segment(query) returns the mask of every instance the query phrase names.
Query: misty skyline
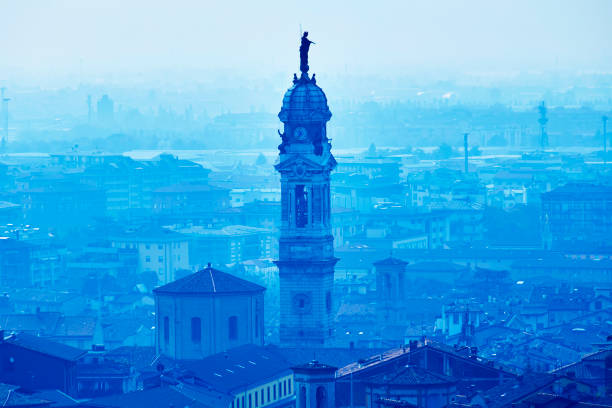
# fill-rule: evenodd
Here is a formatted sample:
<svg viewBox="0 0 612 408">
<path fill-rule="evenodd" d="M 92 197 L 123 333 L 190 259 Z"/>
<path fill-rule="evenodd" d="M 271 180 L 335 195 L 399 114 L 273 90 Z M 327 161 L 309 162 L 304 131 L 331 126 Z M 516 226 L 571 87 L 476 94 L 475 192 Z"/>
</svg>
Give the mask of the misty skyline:
<svg viewBox="0 0 612 408">
<path fill-rule="evenodd" d="M 448 1 L 418 2 L 387 1 L 377 5 L 373 2 L 230 2 L 223 4 L 183 0 L 171 3 L 136 1 L 87 1 L 66 0 L 48 2 L 32 1 L 4 2 L 0 32 L 0 46 L 3 50 L 0 66 L 0 82 L 36 77 L 42 81 L 54 78 L 78 79 L 84 82 L 121 80 L 122 75 L 161 78 L 200 76 L 204 72 L 253 77 L 282 74 L 298 71 L 297 48 L 301 26 L 317 44 L 311 50 L 311 70 L 330 76 L 347 74 L 392 76 L 430 72 L 443 73 L 503 73 L 540 71 L 608 72 L 612 62 L 609 40 L 612 36 L 612 28 L 608 23 L 612 14 L 612 3 L 602 0 L 579 1 L 500 2 L 472 1 L 463 4 Z"/>
</svg>

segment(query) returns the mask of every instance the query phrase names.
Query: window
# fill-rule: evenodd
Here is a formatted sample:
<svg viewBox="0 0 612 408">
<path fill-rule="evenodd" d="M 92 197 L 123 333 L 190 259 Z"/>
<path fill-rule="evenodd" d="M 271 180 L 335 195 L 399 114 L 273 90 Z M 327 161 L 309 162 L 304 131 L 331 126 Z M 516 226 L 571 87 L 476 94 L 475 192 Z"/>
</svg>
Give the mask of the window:
<svg viewBox="0 0 612 408">
<path fill-rule="evenodd" d="M 262 405 L 265 401 L 264 396 L 264 389 L 261 389 L 260 393 L 261 401 Z"/>
<path fill-rule="evenodd" d="M 291 394 L 292 392 L 292 382 L 290 378 L 288 381 L 287 379 L 288 387 L 288 393 Z"/>
<path fill-rule="evenodd" d="M 163 321 L 164 324 L 163 325 L 164 341 L 166 345 L 169 343 L 169 318 L 166 316 Z"/>
<path fill-rule="evenodd" d="M 389 299 L 391 296 L 391 289 L 392 285 L 391 282 L 391 278 L 389 274 L 385 273 L 383 276 L 383 290 L 385 294 L 385 296 Z"/>
<path fill-rule="evenodd" d="M 145 260 L 146 262 L 150 262 L 151 260 L 150 256 L 146 256 Z"/>
<path fill-rule="evenodd" d="M 228 336 L 230 340 L 237 340 L 238 338 L 238 320 L 237 316 L 230 316 L 228 320 Z"/>
<path fill-rule="evenodd" d="M 326 293 L 326 307 L 327 313 L 331 313 L 332 307 L 332 302 L 331 293 L 332 292 L 328 291 Z"/>
<path fill-rule="evenodd" d="M 249 408 L 252 408 L 252 394 L 249 394 L 248 397 L 248 404 Z"/>
<path fill-rule="evenodd" d="M 295 190 L 295 200 L 296 204 L 295 208 L 296 218 L 296 227 L 301 228 L 305 227 L 308 223 L 308 193 L 304 185 L 296 185 Z"/>
<path fill-rule="evenodd" d="M 277 398 L 277 384 L 274 384 L 273 387 L 273 399 L 276 400 Z"/>
<path fill-rule="evenodd" d="M 148 251 L 150 249 L 150 245 L 148 244 L 146 244 L 145 247 Z"/>
<path fill-rule="evenodd" d="M 327 392 L 325 388 L 321 386 L 319 386 L 316 391 L 316 408 L 326 408 L 328 407 L 327 400 Z"/>
<path fill-rule="evenodd" d="M 159 263 L 163 263 L 163 256 L 159 256 L 158 259 L 158 261 Z"/>
<path fill-rule="evenodd" d="M 162 244 L 158 244 L 158 250 L 162 250 L 163 249 L 163 245 Z"/>
<path fill-rule="evenodd" d="M 201 342 L 201 319 L 197 317 L 193 317 L 191 320 L 191 339 L 193 343 L 200 344 Z"/>
<path fill-rule="evenodd" d="M 255 337 L 257 338 L 259 335 L 259 316 L 257 312 L 255 314 Z"/>
<path fill-rule="evenodd" d="M 270 388 L 272 387 L 268 386 L 267 389 L 267 401 L 269 402 L 271 399 L 271 390 Z"/>
</svg>

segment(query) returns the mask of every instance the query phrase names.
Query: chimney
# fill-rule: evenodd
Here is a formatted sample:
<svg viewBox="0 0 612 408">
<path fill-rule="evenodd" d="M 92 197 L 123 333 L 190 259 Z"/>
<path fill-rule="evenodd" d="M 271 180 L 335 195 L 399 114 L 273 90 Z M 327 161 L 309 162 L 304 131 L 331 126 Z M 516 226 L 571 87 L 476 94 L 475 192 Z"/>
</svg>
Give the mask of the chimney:
<svg viewBox="0 0 612 408">
<path fill-rule="evenodd" d="M 102 344 L 92 344 L 92 351 L 95 352 L 101 352 L 105 351 L 105 346 Z"/>
</svg>

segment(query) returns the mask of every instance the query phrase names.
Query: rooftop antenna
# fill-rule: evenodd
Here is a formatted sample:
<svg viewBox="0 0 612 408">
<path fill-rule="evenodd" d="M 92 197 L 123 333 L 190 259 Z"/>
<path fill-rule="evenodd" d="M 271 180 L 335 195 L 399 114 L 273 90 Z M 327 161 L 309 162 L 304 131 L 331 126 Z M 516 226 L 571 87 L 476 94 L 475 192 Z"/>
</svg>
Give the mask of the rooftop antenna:
<svg viewBox="0 0 612 408">
<path fill-rule="evenodd" d="M 10 100 L 10 98 L 5 98 L 4 95 L 4 90 L 3 88 L 2 96 L 2 100 L 3 120 L 4 134 L 3 134 L 1 146 L 1 147 L 3 151 L 5 147 L 8 142 L 9 127 L 8 129 L 8 103 Z"/>
<path fill-rule="evenodd" d="M 88 114 L 88 124 L 91 124 L 93 115 L 92 106 L 92 99 L 91 95 L 87 95 Z"/>
</svg>

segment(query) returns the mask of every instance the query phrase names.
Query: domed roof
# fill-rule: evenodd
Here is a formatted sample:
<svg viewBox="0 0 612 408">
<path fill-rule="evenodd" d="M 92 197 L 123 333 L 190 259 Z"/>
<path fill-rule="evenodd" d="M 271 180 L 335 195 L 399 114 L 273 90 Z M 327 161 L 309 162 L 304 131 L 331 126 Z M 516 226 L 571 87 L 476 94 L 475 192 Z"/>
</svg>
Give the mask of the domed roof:
<svg viewBox="0 0 612 408">
<path fill-rule="evenodd" d="M 229 294 L 242 293 L 261 292 L 266 291 L 264 287 L 213 268 L 209 264 L 206 268 L 157 288 L 152 290 L 157 294 L 187 294 L 191 295 L 195 294 L 204 295 Z"/>
<path fill-rule="evenodd" d="M 282 122 L 295 121 L 328 121 L 331 117 L 331 113 L 327 104 L 327 99 L 325 94 L 320 87 L 316 85 L 315 75 L 312 79 L 308 78 L 307 74 L 302 74 L 301 78 L 294 77 L 294 85 L 286 92 L 284 96 L 281 110 L 278 116 Z"/>
</svg>

